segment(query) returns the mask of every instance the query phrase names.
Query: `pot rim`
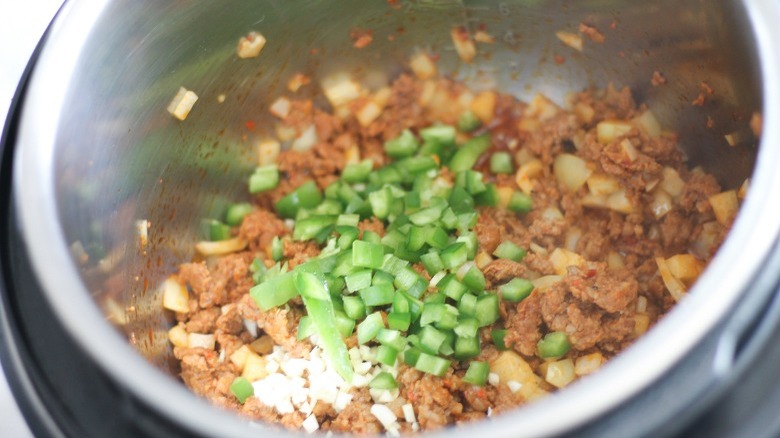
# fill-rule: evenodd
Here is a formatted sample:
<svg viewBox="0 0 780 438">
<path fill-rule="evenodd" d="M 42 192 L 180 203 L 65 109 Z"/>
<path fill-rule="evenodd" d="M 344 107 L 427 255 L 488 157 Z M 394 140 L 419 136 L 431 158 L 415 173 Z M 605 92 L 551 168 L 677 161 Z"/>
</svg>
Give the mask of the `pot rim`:
<svg viewBox="0 0 780 438">
<path fill-rule="evenodd" d="M 14 196 L 31 262 L 45 294 L 64 327 L 89 356 L 110 376 L 139 399 L 188 429 L 213 436 L 245 436 L 248 428 L 287 435 L 287 431 L 247 422 L 214 407 L 156 368 L 137 353 L 100 312 L 80 278 L 59 223 L 53 175 L 54 151 L 60 118 L 69 85 L 84 46 L 111 0 L 94 0 L 87 2 L 68 2 L 55 19 L 34 70 L 24 102 L 14 163 Z M 681 302 L 661 321 L 630 348 L 606 364 L 603 370 L 554 395 L 487 422 L 481 422 L 441 433 L 467 436 L 477 430 L 500 436 L 517 436 L 520 429 L 525 436 L 544 436 L 568 431 L 616 407 L 649 386 L 675 365 L 722 320 L 741 298 L 780 234 L 780 209 L 772 207 L 772 195 L 780 192 L 780 172 L 776 171 L 780 158 L 780 149 L 769 146 L 780 142 L 780 123 L 765 123 L 750 190 L 731 232 L 718 253 L 686 299 Z M 763 85 L 763 120 L 780 120 L 780 82 L 766 79 L 780 77 L 780 36 L 773 27 L 780 19 L 780 4 L 757 0 L 743 2 L 756 44 Z"/>
</svg>

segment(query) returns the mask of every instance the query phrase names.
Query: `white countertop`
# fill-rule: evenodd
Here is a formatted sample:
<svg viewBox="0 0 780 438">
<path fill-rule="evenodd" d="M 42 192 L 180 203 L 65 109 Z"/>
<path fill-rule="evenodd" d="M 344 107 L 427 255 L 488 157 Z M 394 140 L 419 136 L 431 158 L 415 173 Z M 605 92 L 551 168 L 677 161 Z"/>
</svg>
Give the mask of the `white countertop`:
<svg viewBox="0 0 780 438">
<path fill-rule="evenodd" d="M 41 36 L 63 0 L 0 0 L 0 121 L 4 121 L 18 82 L 30 56 Z M 15 438 L 23 438 L 32 436 L 12 396 L 4 373 L 0 371 L 0 437 Z"/>
</svg>

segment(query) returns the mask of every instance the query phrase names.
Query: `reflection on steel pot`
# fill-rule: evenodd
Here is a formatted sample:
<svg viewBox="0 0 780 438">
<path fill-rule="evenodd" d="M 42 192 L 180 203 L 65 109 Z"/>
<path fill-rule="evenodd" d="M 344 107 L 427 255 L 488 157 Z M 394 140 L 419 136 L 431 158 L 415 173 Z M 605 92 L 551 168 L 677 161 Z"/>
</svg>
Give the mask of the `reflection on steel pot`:
<svg viewBox="0 0 780 438">
<path fill-rule="evenodd" d="M 273 128 L 268 120 L 255 119 L 251 130 L 243 123 L 281 94 L 293 73 L 304 72 L 316 83 L 329 74 L 343 70 L 366 82 L 386 81 L 400 72 L 414 48 L 427 47 L 440 54 L 439 69 L 477 89 L 496 87 L 526 100 L 538 91 L 560 102 L 567 93 L 614 83 L 627 86 L 652 107 L 662 124 L 677 131 L 692 166 L 700 165 L 718 177 L 722 186 L 733 189 L 751 174 L 751 190 L 729 238 L 692 292 L 656 328 L 597 374 L 549 398 L 493 420 L 441 432 L 448 435 L 535 436 L 575 431 L 597 434 L 605 424 L 628 435 L 684 423 L 679 413 L 712 392 L 714 383 L 735 364 L 744 320 L 754 319 L 768 291 L 753 282 L 769 255 L 780 229 L 780 211 L 771 208 L 771 195 L 780 189 L 777 123 L 765 123 L 760 149 L 750 137 L 731 146 L 723 135 L 748 131 L 751 114 L 759 111 L 767 122 L 779 117 L 780 88 L 770 78 L 780 74 L 780 38 L 771 26 L 780 21 L 780 4 L 755 1 L 658 1 L 654 2 L 580 1 L 403 1 L 399 2 L 315 1 L 146 2 L 97 0 L 67 4 L 48 35 L 25 97 L 14 162 L 14 194 L 22 236 L 45 297 L 67 332 L 102 371 L 126 393 L 186 431 L 215 436 L 246 436 L 250 433 L 285 434 L 266 425 L 255 425 L 212 407 L 188 391 L 177 379 L 166 334 L 171 322 L 164 314 L 156 285 L 180 263 L 191 259 L 199 218 L 213 216 L 243 194 L 253 160 L 246 145 Z M 497 43 L 482 46 L 472 64 L 463 64 L 451 47 L 450 30 L 455 24 L 487 23 Z M 610 30 L 606 41 L 577 52 L 562 45 L 555 31 L 576 29 L 582 20 Z M 268 40 L 258 62 L 240 62 L 235 53 L 238 37 L 259 28 Z M 197 91 L 199 99 L 183 125 L 165 111 L 180 86 Z M 373 29 L 373 44 L 361 50 L 353 49 L 347 30 L 359 26 Z M 704 81 L 716 91 L 704 106 L 692 105 Z M 136 222 L 148 220 L 148 245 L 139 247 Z M 651 86 L 653 71 L 662 71 L 669 82 L 663 87 Z M 736 320 L 730 316 L 739 302 L 751 304 Z M 301 90 L 318 99 L 316 87 Z M 697 352 L 696 365 L 688 365 L 692 353 Z"/>
</svg>

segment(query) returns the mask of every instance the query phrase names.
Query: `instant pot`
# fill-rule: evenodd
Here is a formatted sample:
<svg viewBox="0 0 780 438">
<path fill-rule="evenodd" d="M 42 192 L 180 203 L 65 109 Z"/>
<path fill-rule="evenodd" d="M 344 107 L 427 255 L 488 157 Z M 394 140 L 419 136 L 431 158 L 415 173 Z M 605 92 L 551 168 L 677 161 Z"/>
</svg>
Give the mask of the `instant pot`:
<svg viewBox="0 0 780 438">
<path fill-rule="evenodd" d="M 313 79 L 303 94 L 323 103 L 317 84 L 327 75 L 345 71 L 372 88 L 401 73 L 414 49 L 437 53 L 439 70 L 477 89 L 499 88 L 527 101 L 539 91 L 561 104 L 568 93 L 591 87 L 628 86 L 651 108 L 665 128 L 677 131 L 691 166 L 704 166 L 725 188 L 736 188 L 749 176 L 750 189 L 729 237 L 689 295 L 641 339 L 595 374 L 544 400 L 485 421 L 431 433 L 436 436 L 725 436 L 780 436 L 780 274 L 780 207 L 776 201 L 780 183 L 780 1 L 659 0 L 647 3 L 604 0 L 480 0 L 264 0 L 186 1 L 88 0 L 67 2 L 46 33 L 24 77 L 3 133 L 0 231 L 2 364 L 32 430 L 39 436 L 288 436 L 292 433 L 241 419 L 193 395 L 179 380 L 166 333 L 173 319 L 162 311 L 159 283 L 192 255 L 200 218 L 217 216 L 227 204 L 245 196 L 245 179 L 254 167 L 253 145 L 274 129 L 264 110 L 286 90 L 286 79 L 301 71 Z M 451 47 L 451 27 L 485 28 L 497 41 L 481 45 L 474 63 L 464 64 Z M 561 30 L 576 33 L 580 22 L 597 27 L 607 39 L 601 44 L 585 39 L 582 52 L 565 45 L 554 35 Z M 168 103 L 182 85 L 200 96 L 186 120 L 180 122 L 165 112 Z M 269 39 L 259 58 L 247 60 L 236 57 L 237 40 L 252 29 Z M 373 31 L 373 42 L 362 50 L 352 46 L 348 32 L 357 28 Z M 759 115 L 763 122 L 760 140 L 749 127 Z M 138 223 L 148 224 L 148 241 L 139 239 Z M 663 74 L 667 84 L 651 84 L 654 71 Z"/>
</svg>

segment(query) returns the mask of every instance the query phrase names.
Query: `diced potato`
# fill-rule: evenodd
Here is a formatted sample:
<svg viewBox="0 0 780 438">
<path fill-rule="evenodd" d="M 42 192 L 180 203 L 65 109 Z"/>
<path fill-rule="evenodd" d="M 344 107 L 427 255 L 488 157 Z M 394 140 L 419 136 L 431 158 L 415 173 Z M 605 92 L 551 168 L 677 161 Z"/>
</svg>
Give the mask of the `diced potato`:
<svg viewBox="0 0 780 438">
<path fill-rule="evenodd" d="M 676 199 L 681 195 L 685 187 L 685 183 L 676 170 L 670 167 L 664 167 L 662 170 L 662 179 L 659 184 L 661 189 Z"/>
<path fill-rule="evenodd" d="M 533 180 L 541 176 L 543 172 L 543 165 L 541 161 L 537 159 L 533 160 L 520 166 L 516 174 L 516 178 L 515 179 L 518 186 L 524 193 L 529 194 L 533 191 L 534 184 Z"/>
<path fill-rule="evenodd" d="M 584 185 L 593 172 L 586 161 L 574 155 L 563 153 L 556 157 L 553 164 L 553 172 L 559 184 L 565 187 L 570 191 L 575 192 Z"/>
<path fill-rule="evenodd" d="M 497 188 L 498 195 L 499 201 L 498 203 L 500 208 L 507 208 L 508 205 L 515 190 L 509 187 L 502 186 Z"/>
<path fill-rule="evenodd" d="M 242 376 L 251 382 L 257 381 L 265 378 L 268 374 L 266 367 L 267 362 L 265 358 L 259 355 L 250 352 L 246 357 L 242 373 Z"/>
<path fill-rule="evenodd" d="M 543 276 L 531 281 L 533 282 L 534 288 L 541 292 L 545 291 L 557 283 L 562 280 L 562 276 L 558 275 L 546 275 L 548 276 Z"/>
<path fill-rule="evenodd" d="M 669 269 L 665 259 L 662 257 L 656 257 L 655 260 L 657 264 L 663 281 L 673 298 L 678 302 L 686 293 L 685 285 L 681 281 L 674 277 Z"/>
<path fill-rule="evenodd" d="M 424 80 L 432 78 L 436 76 L 437 72 L 436 64 L 433 61 L 428 54 L 423 51 L 417 51 L 410 57 L 409 65 L 411 69 L 419 79 Z"/>
<path fill-rule="evenodd" d="M 345 152 L 345 164 L 356 164 L 360 162 L 360 151 L 356 144 L 348 148 Z"/>
<path fill-rule="evenodd" d="M 298 137 L 296 137 L 293 141 L 291 145 L 291 149 L 299 151 L 305 151 L 311 149 L 319 141 L 316 130 L 314 124 L 310 124 Z"/>
<path fill-rule="evenodd" d="M 620 190 L 621 187 L 617 179 L 609 175 L 601 173 L 594 173 L 587 179 L 587 183 L 590 193 L 596 196 L 600 196 L 609 195 Z"/>
<path fill-rule="evenodd" d="M 699 277 L 704 268 L 704 264 L 690 254 L 679 254 L 666 259 L 666 263 L 672 275 L 684 283 L 689 286 Z"/>
<path fill-rule="evenodd" d="M 188 348 L 203 348 L 209 350 L 214 350 L 215 346 L 215 336 L 212 334 L 190 333 L 188 335 Z"/>
<path fill-rule="evenodd" d="M 177 93 L 167 107 L 168 112 L 181 121 L 185 120 L 198 98 L 198 96 L 192 91 L 188 90 L 183 87 L 180 87 Z"/>
<path fill-rule="evenodd" d="M 240 38 L 237 48 L 237 55 L 243 59 L 257 57 L 266 43 L 266 39 L 260 32 L 252 31 L 245 36 Z"/>
<path fill-rule="evenodd" d="M 630 139 L 626 138 L 620 142 L 620 146 L 621 150 L 626 158 L 629 162 L 633 162 L 640 156 Z"/>
<path fill-rule="evenodd" d="M 672 199 L 670 195 L 661 189 L 656 189 L 653 193 L 653 200 L 650 204 L 650 208 L 654 215 L 656 219 L 659 219 L 668 213 L 673 207 L 672 203 Z"/>
<path fill-rule="evenodd" d="M 392 96 L 392 90 L 389 86 L 384 86 L 376 91 L 373 96 L 373 100 L 379 107 L 384 108 L 387 104 Z"/>
<path fill-rule="evenodd" d="M 562 276 L 566 275 L 569 266 L 579 266 L 583 264 L 585 260 L 581 255 L 565 249 L 557 248 L 550 254 L 549 260 L 558 275 Z"/>
<path fill-rule="evenodd" d="M 330 104 L 335 108 L 343 105 L 356 99 L 361 96 L 361 85 L 355 81 L 346 73 L 338 73 L 323 79 L 322 84 L 323 91 Z"/>
<path fill-rule="evenodd" d="M 606 260 L 608 267 L 613 268 L 611 269 L 621 268 L 625 266 L 625 260 L 623 256 L 619 253 L 615 251 L 610 251 L 607 256 L 607 260 Z"/>
<path fill-rule="evenodd" d="M 456 51 L 461 59 L 462 60 L 467 63 L 471 63 L 476 55 L 476 47 L 467 29 L 463 26 L 454 26 L 451 31 L 451 37 Z"/>
<path fill-rule="evenodd" d="M 587 104 L 582 102 L 578 102 L 574 107 L 574 112 L 580 122 L 584 124 L 590 124 L 593 120 L 595 116 L 595 111 L 591 106 Z"/>
<path fill-rule="evenodd" d="M 180 280 L 178 276 L 172 275 L 165 280 L 162 285 L 163 299 L 163 307 L 166 309 L 181 313 L 185 313 L 189 311 L 188 300 L 189 302 L 189 296 L 187 288 Z"/>
<path fill-rule="evenodd" d="M 569 358 L 548 363 L 545 375 L 545 380 L 549 383 L 558 388 L 562 388 L 565 387 L 575 379 L 575 369 L 573 361 Z"/>
<path fill-rule="evenodd" d="M 281 149 L 280 143 L 273 139 L 264 139 L 259 142 L 257 147 L 258 153 L 258 163 L 260 166 L 264 166 L 276 163 Z"/>
<path fill-rule="evenodd" d="M 535 155 L 526 148 L 521 148 L 515 155 L 515 161 L 521 166 L 538 159 Z"/>
<path fill-rule="evenodd" d="M 589 375 L 598 370 L 605 361 L 605 359 L 601 353 L 596 352 L 587 355 L 581 356 L 575 361 L 574 368 L 575 374 L 579 376 Z"/>
<path fill-rule="evenodd" d="M 736 215 L 739 208 L 739 203 L 736 191 L 732 190 L 728 190 L 715 195 L 710 196 L 708 199 L 713 209 L 717 221 L 724 226 L 729 226 Z"/>
<path fill-rule="evenodd" d="M 497 94 L 493 91 L 483 91 L 475 96 L 470 105 L 470 110 L 485 124 L 489 122 L 493 119 L 495 111 L 495 107 L 497 99 Z"/>
<path fill-rule="evenodd" d="M 240 237 L 236 237 L 231 239 L 219 241 L 203 241 L 199 242 L 195 245 L 195 249 L 202 255 L 207 256 L 215 256 L 224 255 L 240 251 L 247 247 L 248 242 Z"/>
<path fill-rule="evenodd" d="M 577 34 L 571 32 L 565 31 L 557 31 L 555 34 L 557 38 L 561 41 L 566 45 L 576 50 L 581 52 L 583 48 L 583 41 L 581 36 Z"/>
<path fill-rule="evenodd" d="M 168 338 L 172 345 L 176 347 L 185 348 L 189 347 L 189 338 L 183 323 L 180 323 L 170 329 L 168 333 Z"/>
<path fill-rule="evenodd" d="M 476 256 L 474 260 L 474 261 L 476 265 L 479 269 L 484 269 L 487 265 L 493 261 L 493 260 L 492 256 L 488 253 L 484 251 L 480 251 Z"/>
<path fill-rule="evenodd" d="M 641 336 L 646 333 L 649 327 L 650 319 L 649 315 L 645 313 L 638 313 L 634 315 L 635 322 L 634 333 L 634 337 L 637 338 Z"/>
<path fill-rule="evenodd" d="M 288 116 L 291 109 L 291 104 L 290 100 L 283 96 L 281 96 L 274 101 L 269 108 L 269 112 L 273 115 L 281 119 L 283 119 Z"/>
<path fill-rule="evenodd" d="M 500 384 L 506 385 L 509 381 L 515 381 L 521 384 L 519 392 L 525 399 L 530 401 L 546 394 L 539 386 L 541 379 L 534 374 L 530 366 L 523 358 L 513 351 L 502 351 L 499 356 L 490 363 L 490 372 L 498 375 Z"/>
<path fill-rule="evenodd" d="M 373 101 L 369 101 L 364 105 L 360 109 L 356 111 L 355 115 L 357 119 L 361 126 L 366 127 L 369 125 L 381 115 L 383 109 Z"/>
<path fill-rule="evenodd" d="M 633 127 L 631 123 L 623 120 L 605 120 L 597 124 L 597 141 L 602 144 L 607 144 L 616 139 L 629 133 Z"/>
<path fill-rule="evenodd" d="M 529 103 L 525 111 L 525 117 L 535 118 L 541 121 L 546 121 L 553 117 L 562 109 L 542 93 L 537 93 Z"/>
<path fill-rule="evenodd" d="M 530 118 L 522 118 L 518 123 L 518 130 L 530 133 L 538 131 L 541 127 L 541 123 L 539 120 Z"/>
<path fill-rule="evenodd" d="M 607 208 L 621 213 L 628 214 L 634 212 L 634 208 L 627 197 L 625 190 L 620 190 L 612 194 L 607 197 L 606 204 Z"/>
<path fill-rule="evenodd" d="M 243 370 L 248 356 L 251 354 L 255 354 L 248 345 L 243 345 L 238 349 L 231 354 L 229 360 L 241 370 Z"/>
<path fill-rule="evenodd" d="M 645 131 L 650 137 L 656 137 L 660 136 L 661 132 L 661 127 L 655 116 L 653 112 L 648 109 L 639 116 L 635 117 L 632 121 L 635 126 L 639 127 Z"/>
</svg>

